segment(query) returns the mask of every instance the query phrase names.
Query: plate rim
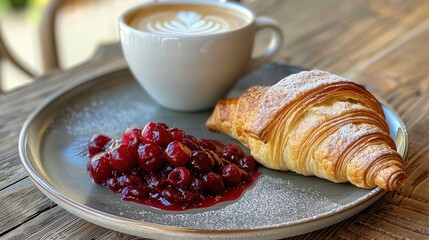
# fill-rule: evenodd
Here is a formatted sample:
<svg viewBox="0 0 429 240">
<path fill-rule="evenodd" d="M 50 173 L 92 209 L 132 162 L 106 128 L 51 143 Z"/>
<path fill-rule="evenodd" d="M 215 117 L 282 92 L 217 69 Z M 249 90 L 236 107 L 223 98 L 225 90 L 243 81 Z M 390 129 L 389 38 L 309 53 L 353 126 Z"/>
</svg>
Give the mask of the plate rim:
<svg viewBox="0 0 429 240">
<path fill-rule="evenodd" d="M 262 227 L 242 229 L 199 229 L 166 225 L 141 221 L 111 214 L 95 209 L 89 207 L 83 204 L 79 203 L 64 195 L 54 187 L 47 183 L 32 165 L 30 160 L 34 160 L 28 153 L 26 148 L 28 140 L 28 129 L 37 116 L 43 112 L 50 105 L 67 93 L 92 81 L 101 81 L 102 78 L 110 78 L 114 75 L 121 75 L 128 74 L 132 75 L 127 67 L 123 67 L 106 72 L 88 75 L 80 80 L 66 85 L 55 92 L 48 97 L 35 109 L 31 113 L 27 118 L 22 127 L 20 132 L 18 146 L 20 160 L 27 174 L 36 186 L 53 201 L 65 209 L 78 217 L 94 223 L 94 222 L 85 217 L 85 215 L 94 215 L 100 219 L 97 225 L 109 226 L 109 222 L 113 222 L 117 224 L 131 224 L 142 229 L 151 230 L 162 233 L 208 234 L 212 235 L 231 234 L 241 234 L 246 233 L 251 234 L 268 231 L 279 231 L 298 225 L 307 224 L 329 218 L 339 213 L 349 212 L 368 202 L 373 202 L 388 192 L 379 187 L 376 187 L 366 194 L 341 207 L 339 211 L 331 210 L 318 215 L 284 223 Z M 409 138 L 405 124 L 394 109 L 383 99 L 376 96 L 377 100 L 389 110 L 397 119 L 403 129 L 404 139 L 404 148 L 403 159 L 405 160 L 408 154 Z M 285 64 L 273 63 L 279 65 L 286 66 L 290 69 L 300 70 L 304 71 L 308 69 Z M 345 218 L 334 221 L 336 222 L 343 221 Z"/>
</svg>

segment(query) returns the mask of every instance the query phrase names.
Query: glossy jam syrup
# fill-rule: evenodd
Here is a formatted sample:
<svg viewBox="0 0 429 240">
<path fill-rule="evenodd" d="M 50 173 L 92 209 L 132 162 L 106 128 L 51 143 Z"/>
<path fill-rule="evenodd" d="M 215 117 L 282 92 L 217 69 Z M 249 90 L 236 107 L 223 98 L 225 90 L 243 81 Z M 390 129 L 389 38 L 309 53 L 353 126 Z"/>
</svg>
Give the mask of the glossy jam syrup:
<svg viewBox="0 0 429 240">
<path fill-rule="evenodd" d="M 246 189 L 253 185 L 260 174 L 257 170 L 257 163 L 251 155 L 246 156 L 244 152 L 237 144 L 224 144 L 215 140 L 203 139 L 199 141 L 193 136 L 186 135 L 184 131 L 177 128 L 170 128 L 166 124 L 150 122 L 143 129 L 135 128 L 126 129 L 121 138 L 113 139 L 101 134 L 94 135 L 88 145 L 88 156 L 91 157 L 87 165 L 87 169 L 95 184 L 105 185 L 114 192 L 121 194 L 123 200 L 135 202 L 160 209 L 172 211 L 181 211 L 189 209 L 210 207 L 220 202 L 231 201 L 238 199 Z"/>
</svg>

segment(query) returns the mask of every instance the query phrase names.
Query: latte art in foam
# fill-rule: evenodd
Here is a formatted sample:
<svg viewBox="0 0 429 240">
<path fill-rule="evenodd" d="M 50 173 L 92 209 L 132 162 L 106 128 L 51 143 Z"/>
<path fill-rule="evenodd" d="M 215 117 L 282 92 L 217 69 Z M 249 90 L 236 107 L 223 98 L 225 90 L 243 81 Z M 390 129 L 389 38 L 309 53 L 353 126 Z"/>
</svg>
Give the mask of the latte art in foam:
<svg viewBox="0 0 429 240">
<path fill-rule="evenodd" d="M 210 15 L 203 18 L 201 15 L 196 12 L 190 11 L 181 11 L 176 14 L 175 19 L 168 20 L 164 20 L 166 16 L 153 16 L 150 22 L 142 23 L 147 25 L 146 27 L 150 32 L 157 33 L 168 33 L 191 34 L 203 34 L 219 32 L 225 31 L 231 29 L 228 22 L 219 17 Z M 156 19 L 158 17 L 161 19 Z"/>
<path fill-rule="evenodd" d="M 147 32 L 158 34 L 199 35 L 223 32 L 238 28 L 249 22 L 246 17 L 239 13 L 227 10 L 223 8 L 191 5 L 169 5 L 151 9 L 149 8 L 134 15 L 129 21 L 129 25 L 137 29 Z"/>
</svg>

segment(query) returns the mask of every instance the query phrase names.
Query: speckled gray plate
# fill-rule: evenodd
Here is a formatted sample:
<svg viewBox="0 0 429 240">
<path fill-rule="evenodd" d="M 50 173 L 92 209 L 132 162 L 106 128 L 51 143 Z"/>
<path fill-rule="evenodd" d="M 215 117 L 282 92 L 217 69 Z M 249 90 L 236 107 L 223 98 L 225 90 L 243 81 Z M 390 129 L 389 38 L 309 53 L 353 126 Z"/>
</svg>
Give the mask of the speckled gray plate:
<svg viewBox="0 0 429 240">
<path fill-rule="evenodd" d="M 163 211 L 132 203 L 121 201 L 120 195 L 112 192 L 105 187 L 93 184 L 86 171 L 85 145 L 93 133 L 102 132 L 112 136 L 119 136 L 127 126 L 137 126 L 142 127 L 149 121 L 163 121 L 169 125 L 178 127 L 199 138 L 211 138 L 229 142 L 234 141 L 227 136 L 210 132 L 205 129 L 204 124 L 211 111 L 195 113 L 179 113 L 163 109 L 153 102 L 134 80 L 128 70 L 124 69 L 106 75 L 84 80 L 63 90 L 51 97 L 31 115 L 22 130 L 19 147 L 23 165 L 38 188 L 60 206 L 80 217 L 96 224 L 115 230 L 143 237 L 169 239 L 221 238 L 226 239 L 244 238 L 251 239 L 261 239 L 288 237 L 316 230 L 343 220 L 364 209 L 385 193 L 379 188 L 369 190 L 358 188 L 349 184 L 337 184 L 314 177 L 305 177 L 292 173 L 278 172 L 262 168 L 262 175 L 254 186 L 247 191 L 238 200 L 219 204 L 211 208 L 176 212 Z M 237 96 L 246 88 L 254 84 L 272 84 L 286 76 L 303 69 L 271 63 L 264 66 L 244 78 L 234 88 L 228 96 Z M 392 136 L 395 140 L 401 155 L 405 156 L 407 148 L 407 135 L 404 125 L 392 109 L 383 105 Z"/>
</svg>

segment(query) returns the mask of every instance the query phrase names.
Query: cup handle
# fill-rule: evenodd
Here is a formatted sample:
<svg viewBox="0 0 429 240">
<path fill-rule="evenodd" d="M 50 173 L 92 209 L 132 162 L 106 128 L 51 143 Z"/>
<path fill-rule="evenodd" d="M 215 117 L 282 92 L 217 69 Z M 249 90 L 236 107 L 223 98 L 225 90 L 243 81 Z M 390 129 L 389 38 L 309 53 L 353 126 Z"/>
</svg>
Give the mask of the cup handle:
<svg viewBox="0 0 429 240">
<path fill-rule="evenodd" d="M 264 63 L 268 61 L 276 54 L 280 51 L 282 44 L 283 40 L 283 36 L 281 28 L 278 25 L 273 19 L 266 17 L 257 17 L 255 21 L 256 25 L 256 33 L 262 30 L 267 29 L 271 30 L 272 34 L 271 39 L 264 54 L 251 59 L 247 71 L 248 72 L 254 69 Z"/>
</svg>

